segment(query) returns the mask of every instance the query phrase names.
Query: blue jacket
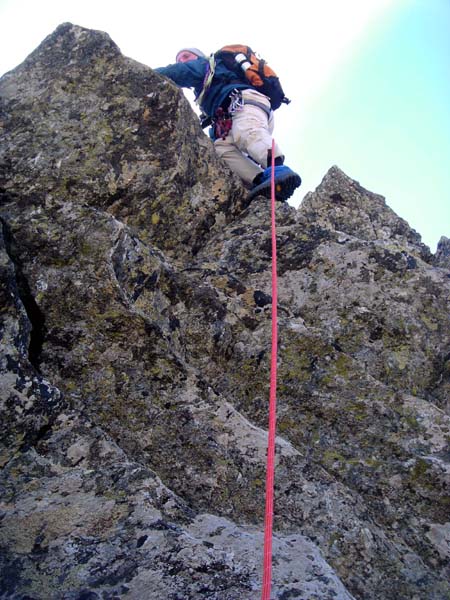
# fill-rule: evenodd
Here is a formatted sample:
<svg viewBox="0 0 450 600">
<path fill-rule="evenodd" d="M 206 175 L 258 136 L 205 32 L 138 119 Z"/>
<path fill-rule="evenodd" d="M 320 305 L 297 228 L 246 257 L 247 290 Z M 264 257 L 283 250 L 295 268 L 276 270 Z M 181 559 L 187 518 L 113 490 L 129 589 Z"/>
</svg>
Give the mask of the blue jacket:
<svg viewBox="0 0 450 600">
<path fill-rule="evenodd" d="M 211 117 L 215 115 L 216 110 L 225 100 L 229 95 L 233 89 L 249 89 L 250 85 L 241 81 L 235 73 L 227 68 L 224 64 L 222 60 L 218 59 L 216 64 L 215 73 L 209 89 L 204 98 L 200 107 L 205 114 Z M 203 84 L 209 63 L 209 59 L 200 57 L 198 59 L 183 63 L 177 63 L 164 67 L 155 69 L 155 71 L 169 78 L 181 87 L 185 87 L 194 88 L 196 98 L 199 96 L 203 88 Z"/>
</svg>

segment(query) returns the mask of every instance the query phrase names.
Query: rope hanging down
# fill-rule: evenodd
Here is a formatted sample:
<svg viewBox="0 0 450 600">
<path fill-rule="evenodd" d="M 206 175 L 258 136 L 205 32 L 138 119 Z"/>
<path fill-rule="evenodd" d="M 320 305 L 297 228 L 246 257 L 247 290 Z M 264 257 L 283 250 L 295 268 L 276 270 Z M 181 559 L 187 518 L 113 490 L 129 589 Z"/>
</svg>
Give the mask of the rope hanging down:
<svg viewBox="0 0 450 600">
<path fill-rule="evenodd" d="M 264 541 L 263 583 L 261 600 L 270 600 L 272 565 L 272 541 L 274 494 L 275 452 L 276 408 L 277 362 L 278 328 L 277 321 L 277 256 L 275 210 L 275 182 L 274 178 L 275 164 L 275 142 L 272 138 L 272 150 L 271 157 L 272 161 L 271 192 L 271 219 L 272 241 L 272 338 L 270 384 L 269 413 L 269 423 L 267 457 L 266 478 L 265 532 Z"/>
</svg>

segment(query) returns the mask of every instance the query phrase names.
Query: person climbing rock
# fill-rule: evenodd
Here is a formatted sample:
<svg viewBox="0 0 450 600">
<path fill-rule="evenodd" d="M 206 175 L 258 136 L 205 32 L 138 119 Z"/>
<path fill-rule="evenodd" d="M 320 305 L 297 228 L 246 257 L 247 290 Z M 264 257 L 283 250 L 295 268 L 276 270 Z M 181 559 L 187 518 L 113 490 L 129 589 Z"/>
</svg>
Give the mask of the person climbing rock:
<svg viewBox="0 0 450 600">
<path fill-rule="evenodd" d="M 288 103 L 276 77 L 272 77 L 265 91 L 270 90 L 271 83 L 275 82 L 274 95 L 265 95 L 247 80 L 246 73 L 249 66 L 249 53 L 225 51 L 229 49 L 245 49 L 252 52 L 249 47 L 231 46 L 226 47 L 207 58 L 203 52 L 196 48 L 183 48 L 177 52 L 175 64 L 155 69 L 158 73 L 167 77 L 179 86 L 194 89 L 196 100 L 202 111 L 201 119 L 203 127 L 211 125 L 210 133 L 217 153 L 234 172 L 238 174 L 249 191 L 249 200 L 259 195 L 269 198 L 271 193 L 272 157 L 272 135 L 274 127 L 274 110 L 283 102 Z M 276 200 L 286 201 L 301 184 L 301 177 L 284 164 L 284 156 L 279 146 L 275 143 L 274 171 Z M 235 69 L 233 61 L 241 61 Z"/>
</svg>

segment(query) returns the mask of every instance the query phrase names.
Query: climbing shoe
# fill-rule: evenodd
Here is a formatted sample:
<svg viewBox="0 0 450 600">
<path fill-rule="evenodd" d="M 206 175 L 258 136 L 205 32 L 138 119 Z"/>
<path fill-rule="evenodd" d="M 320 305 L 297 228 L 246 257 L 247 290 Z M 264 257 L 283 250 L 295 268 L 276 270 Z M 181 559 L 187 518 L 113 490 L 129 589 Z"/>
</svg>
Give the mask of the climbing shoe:
<svg viewBox="0 0 450 600">
<path fill-rule="evenodd" d="M 284 165 L 280 165 L 274 167 L 275 175 L 275 198 L 279 201 L 286 201 L 293 194 L 295 189 L 301 185 L 301 179 L 299 175 L 294 172 L 288 167 Z M 259 195 L 269 198 L 271 197 L 271 182 L 272 168 L 268 167 L 254 179 L 252 190 L 251 188 L 248 199 L 250 200 Z"/>
</svg>

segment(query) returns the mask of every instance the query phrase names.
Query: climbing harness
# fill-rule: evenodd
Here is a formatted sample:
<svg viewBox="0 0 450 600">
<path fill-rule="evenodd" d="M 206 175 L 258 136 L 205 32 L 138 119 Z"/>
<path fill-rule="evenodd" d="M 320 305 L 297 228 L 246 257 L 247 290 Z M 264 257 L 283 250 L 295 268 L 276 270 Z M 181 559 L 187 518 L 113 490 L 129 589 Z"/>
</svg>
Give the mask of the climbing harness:
<svg viewBox="0 0 450 600">
<path fill-rule="evenodd" d="M 234 89 L 230 94 L 228 98 L 228 108 L 219 107 L 216 111 L 215 115 L 212 120 L 214 131 L 214 139 L 225 139 L 232 129 L 232 119 L 235 114 L 243 109 L 244 105 L 253 105 L 261 108 L 270 118 L 271 109 L 262 103 L 249 99 L 244 98 L 240 90 Z"/>
<path fill-rule="evenodd" d="M 264 539 L 263 580 L 261 600 L 270 600 L 272 564 L 272 543 L 274 492 L 276 411 L 277 360 L 278 331 L 277 316 L 277 256 L 275 210 L 275 142 L 272 138 L 272 155 L 271 200 L 271 221 L 272 243 L 272 337 L 270 383 L 269 410 L 269 421 L 266 478 L 265 532 Z"/>
<path fill-rule="evenodd" d="M 228 109 L 230 114 L 234 114 L 239 111 L 243 109 L 244 105 L 251 105 L 256 106 L 265 112 L 269 119 L 272 111 L 271 108 L 260 102 L 248 98 L 244 98 L 242 90 L 234 89 L 229 96 L 230 100 L 230 104 Z"/>
<path fill-rule="evenodd" d="M 258 107 L 266 113 L 269 118 L 270 118 L 271 113 L 271 109 L 262 103 L 253 100 L 247 99 L 243 99 L 243 103 L 247 105 L 253 105 Z"/>
</svg>

